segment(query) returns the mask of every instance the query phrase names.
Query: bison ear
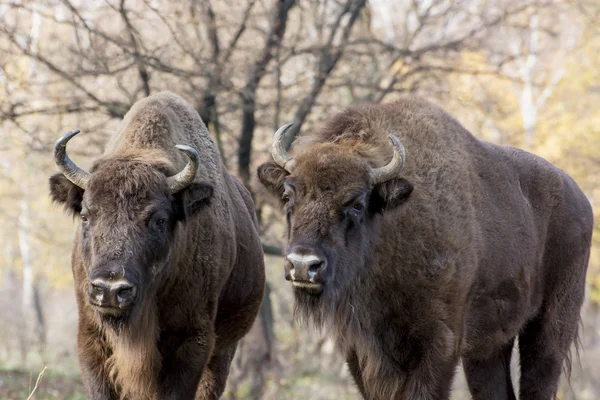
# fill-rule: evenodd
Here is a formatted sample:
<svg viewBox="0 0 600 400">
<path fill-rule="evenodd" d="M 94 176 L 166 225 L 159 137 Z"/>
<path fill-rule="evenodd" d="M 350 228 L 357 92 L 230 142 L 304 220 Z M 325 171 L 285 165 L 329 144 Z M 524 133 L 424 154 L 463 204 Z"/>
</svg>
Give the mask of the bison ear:
<svg viewBox="0 0 600 400">
<path fill-rule="evenodd" d="M 193 183 L 176 194 L 181 211 L 180 219 L 184 220 L 192 216 L 200 210 L 204 205 L 209 203 L 213 195 L 214 189 L 213 185 L 207 182 L 202 182 L 198 183 Z"/>
<path fill-rule="evenodd" d="M 268 162 L 259 166 L 257 170 L 257 174 L 258 178 L 263 185 L 274 195 L 280 199 L 284 191 L 283 183 L 285 178 L 290 174 L 287 171 L 278 165 L 274 162 Z"/>
<path fill-rule="evenodd" d="M 390 180 L 377 185 L 375 187 L 373 191 L 371 203 L 371 209 L 375 212 L 381 212 L 387 209 L 394 208 L 402 204 L 409 199 L 414 187 L 409 181 L 401 178 Z"/>
<path fill-rule="evenodd" d="M 65 210 L 71 213 L 75 216 L 81 212 L 82 206 L 82 201 L 84 190 L 71 182 L 62 173 L 58 173 L 51 176 L 49 180 L 50 191 L 50 195 L 53 201 L 64 205 Z"/>
</svg>

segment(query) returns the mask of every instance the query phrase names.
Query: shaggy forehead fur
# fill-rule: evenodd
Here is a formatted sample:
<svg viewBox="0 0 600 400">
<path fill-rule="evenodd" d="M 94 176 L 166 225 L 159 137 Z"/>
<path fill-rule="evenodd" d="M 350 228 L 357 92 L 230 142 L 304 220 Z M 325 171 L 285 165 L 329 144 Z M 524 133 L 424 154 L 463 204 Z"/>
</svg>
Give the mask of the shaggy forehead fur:
<svg viewBox="0 0 600 400">
<path fill-rule="evenodd" d="M 389 138 L 390 134 L 398 135 L 380 108 L 369 106 L 362 106 L 347 109 L 336 115 L 320 129 L 297 139 L 290 152 L 295 155 L 296 166 L 292 175 L 296 179 L 305 184 L 320 187 L 328 187 L 346 192 L 355 190 L 357 186 L 369 186 L 369 169 L 380 167 L 388 163 L 394 154 Z"/>
<path fill-rule="evenodd" d="M 356 185 L 361 186 L 368 184 L 369 180 L 369 164 L 361 157 L 355 153 L 351 153 L 346 149 L 330 143 L 313 143 L 296 158 L 296 167 L 293 174 L 295 181 L 307 186 L 307 189 L 313 188 L 323 190 L 327 190 L 338 191 L 343 189 L 345 191 L 354 189 Z"/>
<path fill-rule="evenodd" d="M 355 159 L 353 167 L 362 167 L 366 166 L 379 167 L 388 163 L 391 159 L 393 152 L 389 139 L 390 134 L 398 136 L 401 132 L 397 132 L 383 108 L 388 108 L 388 105 L 378 106 L 365 105 L 346 109 L 334 116 L 321 128 L 297 139 L 293 146 L 291 152 L 296 155 L 296 163 L 306 157 L 319 156 L 322 152 L 333 156 L 337 155 Z M 320 166 L 327 165 L 323 161 Z"/>
<path fill-rule="evenodd" d="M 88 207 L 113 206 L 124 201 L 127 203 L 127 210 L 134 213 L 139 212 L 139 208 L 144 207 L 146 203 L 166 194 L 166 176 L 172 168 L 165 160 L 155 160 L 151 162 L 143 158 L 132 156 L 117 156 L 104 158 L 95 163 L 93 167 L 88 189 L 84 194 Z"/>
</svg>

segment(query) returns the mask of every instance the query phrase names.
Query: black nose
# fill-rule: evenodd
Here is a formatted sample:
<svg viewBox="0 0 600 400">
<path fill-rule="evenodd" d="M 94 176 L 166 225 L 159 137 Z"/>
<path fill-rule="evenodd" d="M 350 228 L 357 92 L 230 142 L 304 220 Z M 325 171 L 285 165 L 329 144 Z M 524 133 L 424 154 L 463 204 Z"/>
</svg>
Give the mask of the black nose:
<svg viewBox="0 0 600 400">
<path fill-rule="evenodd" d="M 299 246 L 294 246 L 286 256 L 286 279 L 293 281 L 304 281 L 316 283 L 323 283 L 323 273 L 326 268 L 326 262 L 325 258 L 321 256 L 313 249 Z"/>
<path fill-rule="evenodd" d="M 137 291 L 136 287 L 127 281 L 121 280 L 112 282 L 101 279 L 95 279 L 90 286 L 89 299 L 92 304 L 101 307 L 108 307 L 124 309 L 128 309 L 134 304 Z"/>
</svg>

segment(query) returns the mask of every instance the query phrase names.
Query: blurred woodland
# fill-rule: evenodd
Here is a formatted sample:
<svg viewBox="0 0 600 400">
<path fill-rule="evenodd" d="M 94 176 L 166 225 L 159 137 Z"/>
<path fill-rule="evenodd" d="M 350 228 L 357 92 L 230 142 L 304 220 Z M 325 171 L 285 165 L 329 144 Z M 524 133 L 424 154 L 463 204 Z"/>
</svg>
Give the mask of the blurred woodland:
<svg viewBox="0 0 600 400">
<path fill-rule="evenodd" d="M 49 201 L 47 179 L 56 170 L 52 158 L 52 144 L 65 131 L 78 128 L 83 132 L 69 145 L 69 154 L 81 167 L 88 168 L 133 102 L 163 89 L 183 96 L 196 108 L 218 144 L 227 167 L 254 193 L 267 259 L 268 290 L 258 320 L 237 351 L 224 399 L 352 399 L 359 398 L 346 368 L 327 337 L 300 327 L 293 319 L 293 295 L 283 279 L 281 247 L 283 221 L 274 199 L 267 196 L 255 178 L 256 165 L 268 159 L 272 134 L 279 125 L 294 121 L 295 134 L 312 129 L 342 107 L 365 102 L 389 102 L 401 95 L 420 95 L 439 103 L 480 139 L 522 148 L 544 157 L 573 176 L 586 193 L 600 222 L 600 2 L 596 0 L 125 0 L 0 0 L 0 275 L 0 398 L 27 399 L 43 366 L 47 366 L 33 399 L 83 399 L 75 349 L 77 316 L 70 267 L 70 254 L 75 222 Z M 600 399 L 600 224 L 596 221 L 593 253 L 588 272 L 588 299 L 583 311 L 583 330 L 579 364 L 575 361 L 570 384 L 565 381 L 560 399 Z M 455 399 L 469 399 L 461 372 L 457 373 Z"/>
</svg>

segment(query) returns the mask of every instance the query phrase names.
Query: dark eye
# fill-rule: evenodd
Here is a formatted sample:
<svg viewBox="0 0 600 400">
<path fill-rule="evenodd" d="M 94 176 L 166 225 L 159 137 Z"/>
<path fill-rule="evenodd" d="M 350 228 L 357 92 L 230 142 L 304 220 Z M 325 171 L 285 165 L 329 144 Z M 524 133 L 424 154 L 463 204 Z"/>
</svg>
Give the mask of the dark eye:
<svg viewBox="0 0 600 400">
<path fill-rule="evenodd" d="M 284 203 L 287 203 L 290 199 L 289 195 L 285 193 L 282 195 L 282 199 Z"/>
<path fill-rule="evenodd" d="M 158 218 L 155 223 L 157 228 L 164 228 L 164 227 L 166 224 L 166 219 L 162 218 Z"/>
<path fill-rule="evenodd" d="M 362 212 L 364 208 L 363 204 L 359 203 L 357 203 L 352 207 L 352 211 L 358 213 Z"/>
<path fill-rule="evenodd" d="M 87 224 L 89 221 L 88 216 L 84 214 L 81 214 L 80 216 L 82 223 Z"/>
</svg>

